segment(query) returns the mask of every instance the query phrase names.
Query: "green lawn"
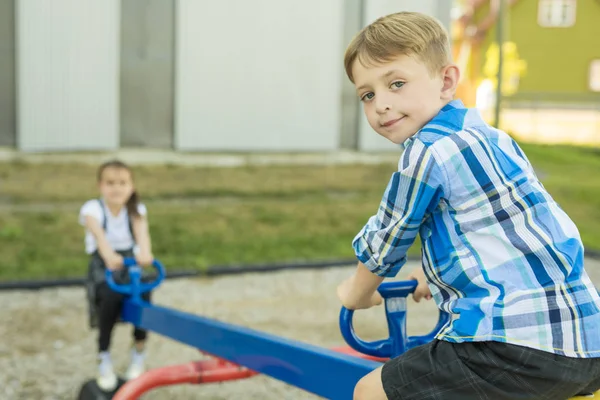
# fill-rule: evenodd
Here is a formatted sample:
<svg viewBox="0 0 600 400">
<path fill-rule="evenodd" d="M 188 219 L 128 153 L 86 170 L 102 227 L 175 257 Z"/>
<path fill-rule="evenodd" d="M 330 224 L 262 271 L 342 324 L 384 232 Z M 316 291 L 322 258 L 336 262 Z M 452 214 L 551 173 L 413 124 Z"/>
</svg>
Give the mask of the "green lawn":
<svg viewBox="0 0 600 400">
<path fill-rule="evenodd" d="M 351 240 L 370 215 L 376 211 L 382 192 L 395 165 L 369 165 L 314 167 L 201 168 L 166 166 L 136 168 L 136 181 L 144 202 L 148 205 L 155 254 L 171 269 L 201 269 L 210 265 L 243 264 L 352 258 Z M 86 199 L 97 195 L 94 180 L 95 168 L 83 165 L 37 165 L 13 163 L 0 165 L 0 228 L 0 280 L 78 277 L 83 275 L 87 265 L 87 258 L 83 251 L 83 232 L 76 219 L 79 208 Z M 542 173 L 544 185 L 577 223 L 587 248 L 600 250 L 600 154 L 589 149 L 532 145 L 522 145 L 532 163 Z M 416 255 L 420 248 L 417 243 L 410 253 Z M 19 205 L 19 211 L 11 209 L 10 205 Z"/>
<path fill-rule="evenodd" d="M 392 165 L 317 166 L 270 166 L 234 168 L 217 168 L 174 166 L 139 166 L 134 169 L 136 185 L 141 195 L 145 200 L 181 199 L 202 199 L 220 197 L 253 198 L 294 198 L 301 196 L 334 193 L 379 192 L 396 166 Z M 42 165 L 19 163 L 0 163 L 0 201 L 21 204 L 45 202 L 61 203 L 70 202 L 79 202 L 97 195 L 95 177 L 96 167 L 83 164 L 48 164 Z"/>
<path fill-rule="evenodd" d="M 351 240 L 362 224 L 377 205 L 373 199 L 361 198 L 339 200 L 322 197 L 293 201 L 286 201 L 269 199 L 244 201 L 236 204 L 213 204 L 201 206 L 183 206 L 179 204 L 148 204 L 151 214 L 151 230 L 154 252 L 166 265 L 177 269 L 202 268 L 209 265 L 263 263 L 287 260 L 316 260 L 352 257 Z M 0 214 L 1 235 L 8 248 L 0 262 L 0 275 L 2 279 L 78 276 L 83 274 L 86 267 L 86 258 L 83 252 L 82 230 L 77 226 L 77 210 L 56 212 Z"/>
</svg>

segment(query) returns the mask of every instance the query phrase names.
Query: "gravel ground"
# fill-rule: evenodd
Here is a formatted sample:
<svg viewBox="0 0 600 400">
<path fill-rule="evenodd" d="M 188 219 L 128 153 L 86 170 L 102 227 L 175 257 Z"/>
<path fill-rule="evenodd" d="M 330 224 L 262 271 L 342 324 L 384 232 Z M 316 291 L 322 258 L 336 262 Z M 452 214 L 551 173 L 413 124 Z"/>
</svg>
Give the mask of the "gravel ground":
<svg viewBox="0 0 600 400">
<path fill-rule="evenodd" d="M 30 292 L 0 292 L 0 336 L 3 340 L 0 344 L 0 398 L 4 400 L 36 400 L 75 399 L 80 385 L 95 374 L 95 344 L 96 332 L 88 330 L 83 288 L 65 288 Z M 328 347 L 344 345 L 337 323 L 339 304 L 335 294 L 335 287 L 354 267 L 304 271 L 287 271 L 268 274 L 250 274 L 211 278 L 166 281 L 156 292 L 154 299 L 157 304 L 230 322 L 301 341 Z M 258 376 L 244 380 L 219 384 L 178 386 L 156 389 L 144 396 L 143 400 L 179 399 L 318 399 L 312 395 L 265 376 Z M 149 368 L 197 360 L 200 356 L 196 350 L 158 335 L 151 335 L 149 342 Z M 408 335 L 427 333 L 433 327 L 437 317 L 435 305 L 431 302 L 414 303 L 409 299 Z M 370 340 L 384 337 L 387 333 L 383 307 L 357 312 L 355 326 L 359 335 Z M 112 351 L 116 367 L 121 371 L 125 369 L 128 361 L 131 326 L 120 325 L 115 329 Z M 600 287 L 600 261 L 588 261 L 587 270 L 596 285 Z M 402 279 L 416 264 L 408 266 L 397 278 Z"/>
</svg>

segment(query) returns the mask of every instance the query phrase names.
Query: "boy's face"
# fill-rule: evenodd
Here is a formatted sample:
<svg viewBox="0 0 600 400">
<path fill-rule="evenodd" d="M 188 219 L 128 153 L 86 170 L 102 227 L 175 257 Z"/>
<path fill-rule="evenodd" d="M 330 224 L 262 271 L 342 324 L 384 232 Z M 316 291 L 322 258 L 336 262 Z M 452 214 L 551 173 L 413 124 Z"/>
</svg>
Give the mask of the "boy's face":
<svg viewBox="0 0 600 400">
<path fill-rule="evenodd" d="M 396 144 L 400 144 L 413 135 L 435 116 L 443 106 L 453 98 L 455 85 L 458 80 L 458 71 L 455 66 L 448 66 L 435 76 L 431 75 L 426 65 L 414 57 L 402 55 L 389 62 L 366 67 L 356 60 L 353 66 L 352 71 L 357 93 L 363 104 L 365 114 L 371 127 L 379 134 Z"/>
</svg>

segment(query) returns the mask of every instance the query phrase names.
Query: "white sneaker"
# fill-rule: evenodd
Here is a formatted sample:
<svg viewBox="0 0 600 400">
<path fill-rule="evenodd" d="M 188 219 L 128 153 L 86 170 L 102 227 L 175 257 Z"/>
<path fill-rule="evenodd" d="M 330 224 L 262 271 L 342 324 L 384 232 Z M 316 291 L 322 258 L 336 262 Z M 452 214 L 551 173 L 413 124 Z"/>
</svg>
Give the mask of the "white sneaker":
<svg viewBox="0 0 600 400">
<path fill-rule="evenodd" d="M 131 380 L 135 379 L 145 372 L 145 353 L 140 353 L 133 349 L 131 353 L 131 361 L 129 366 L 126 372 L 125 377 L 126 380 Z"/>
<path fill-rule="evenodd" d="M 117 377 L 113 369 L 112 363 L 109 356 L 101 356 L 101 360 L 98 369 L 97 384 L 100 389 L 106 392 L 110 392 L 117 388 L 118 381 Z"/>
</svg>

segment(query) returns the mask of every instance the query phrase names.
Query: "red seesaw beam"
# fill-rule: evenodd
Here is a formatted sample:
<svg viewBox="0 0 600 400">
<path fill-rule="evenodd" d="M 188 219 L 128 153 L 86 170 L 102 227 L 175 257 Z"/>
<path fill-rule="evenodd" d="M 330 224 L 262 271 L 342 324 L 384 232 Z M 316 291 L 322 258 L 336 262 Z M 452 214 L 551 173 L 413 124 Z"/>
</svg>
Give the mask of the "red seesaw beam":
<svg viewBox="0 0 600 400">
<path fill-rule="evenodd" d="M 163 367 L 151 370 L 146 372 L 136 379 L 125 383 L 114 396 L 112 400 L 132 400 L 137 399 L 145 393 L 155 388 L 159 387 L 182 384 L 195 384 L 221 382 L 247 378 L 256 375 L 255 372 L 220 359 L 211 359 L 207 360 L 191 362 L 185 364 Z"/>
<path fill-rule="evenodd" d="M 210 359 L 154 369 L 146 372 L 136 379 L 125 383 L 114 396 L 112 400 L 135 400 L 145 393 L 158 387 L 168 386 L 182 384 L 193 384 L 212 383 L 244 379 L 257 375 L 257 372 L 248 369 L 242 366 L 215 357 Z M 349 347 L 346 346 L 333 348 L 334 351 L 354 356 L 379 362 L 384 362 L 388 359 L 379 358 L 360 353 Z"/>
</svg>

